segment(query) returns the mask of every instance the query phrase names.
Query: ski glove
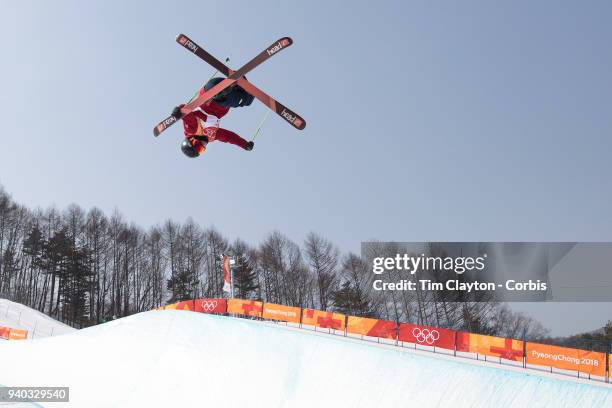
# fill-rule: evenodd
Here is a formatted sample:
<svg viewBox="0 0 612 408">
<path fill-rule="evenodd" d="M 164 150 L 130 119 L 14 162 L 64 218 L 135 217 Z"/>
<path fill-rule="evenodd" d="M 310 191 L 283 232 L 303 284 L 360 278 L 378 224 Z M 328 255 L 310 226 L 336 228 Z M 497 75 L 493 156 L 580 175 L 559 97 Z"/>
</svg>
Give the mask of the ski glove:
<svg viewBox="0 0 612 408">
<path fill-rule="evenodd" d="M 173 110 L 171 115 L 178 120 L 182 118 L 183 117 L 183 113 L 181 112 L 181 108 L 185 105 L 183 104 L 180 105 L 175 107 Z"/>
</svg>

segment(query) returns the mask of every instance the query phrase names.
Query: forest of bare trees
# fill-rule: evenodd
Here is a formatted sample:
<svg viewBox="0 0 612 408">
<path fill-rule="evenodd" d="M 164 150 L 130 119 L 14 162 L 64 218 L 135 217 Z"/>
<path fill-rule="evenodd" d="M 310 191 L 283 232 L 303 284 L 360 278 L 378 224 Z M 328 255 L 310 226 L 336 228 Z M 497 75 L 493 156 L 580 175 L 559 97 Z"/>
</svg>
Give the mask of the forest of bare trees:
<svg viewBox="0 0 612 408">
<path fill-rule="evenodd" d="M 0 295 L 37 309 L 55 318 L 77 327 L 85 327 L 178 301 L 200 297 L 224 297 L 220 255 L 230 253 L 238 260 L 234 272 L 236 296 L 289 305 L 339 311 L 347 314 L 432 325 L 502 336 L 520 337 L 525 329 L 531 338 L 539 338 L 547 333 L 542 325 L 526 316 L 512 312 L 506 306 L 493 302 L 459 302 L 434 296 L 425 292 L 377 292 L 372 289 L 373 276 L 361 256 L 353 253 L 342 254 L 334 244 L 317 233 L 310 233 L 300 246 L 278 231 L 270 232 L 258 246 L 252 246 L 240 240 L 230 242 L 215 228 L 203 228 L 190 219 L 181 224 L 170 220 L 146 230 L 125 220 L 118 211 L 108 215 L 96 208 L 86 211 L 74 204 L 61 211 L 55 208 L 31 210 L 17 203 L 0 187 Z"/>
</svg>

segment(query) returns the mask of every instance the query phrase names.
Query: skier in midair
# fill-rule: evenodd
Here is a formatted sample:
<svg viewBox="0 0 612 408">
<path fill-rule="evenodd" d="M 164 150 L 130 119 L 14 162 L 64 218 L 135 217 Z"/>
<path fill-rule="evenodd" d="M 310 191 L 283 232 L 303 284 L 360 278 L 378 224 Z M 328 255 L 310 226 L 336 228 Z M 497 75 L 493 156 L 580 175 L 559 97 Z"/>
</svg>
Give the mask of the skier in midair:
<svg viewBox="0 0 612 408">
<path fill-rule="evenodd" d="M 216 141 L 233 144 L 249 151 L 253 150 L 254 142 L 247 141 L 234 132 L 219 127 L 219 120 L 228 113 L 230 108 L 248 106 L 252 103 L 254 98 L 238 85 L 234 85 L 227 88 L 216 96 L 185 116 L 180 111 L 184 104 L 178 106 L 172 111 L 172 116 L 183 121 L 185 139 L 181 145 L 182 153 L 191 158 L 198 157 L 206 151 L 207 144 Z M 211 78 L 199 92 L 199 97 L 223 80 L 223 78 Z"/>
</svg>

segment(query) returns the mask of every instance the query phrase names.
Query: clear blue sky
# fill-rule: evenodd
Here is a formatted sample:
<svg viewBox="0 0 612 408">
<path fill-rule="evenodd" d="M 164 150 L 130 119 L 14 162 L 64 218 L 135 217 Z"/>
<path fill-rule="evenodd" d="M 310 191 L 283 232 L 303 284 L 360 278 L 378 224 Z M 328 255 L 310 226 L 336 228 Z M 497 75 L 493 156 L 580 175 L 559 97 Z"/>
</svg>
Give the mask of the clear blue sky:
<svg viewBox="0 0 612 408">
<path fill-rule="evenodd" d="M 278 229 L 299 243 L 310 230 L 318 231 L 346 250 L 358 251 L 361 240 L 527 240 L 612 240 L 611 190 L 612 55 L 610 51 L 612 3 L 603 1 L 434 2 L 248 2 L 130 2 L 24 1 L 4 3 L 0 28 L 0 112 L 3 126 L 0 153 L 0 181 L 16 200 L 31 207 L 77 203 L 86 208 L 98 206 L 108 213 L 117 207 L 128 219 L 146 227 L 170 217 L 180 222 L 190 216 L 203 225 L 214 225 L 230 238 L 241 237 L 255 245 L 271 230 Z M 289 34 L 295 45 L 249 74 L 249 79 L 306 118 L 308 128 L 300 133 L 272 115 L 251 154 L 221 143 L 212 144 L 204 157 L 188 161 L 180 152 L 181 129 L 178 125 L 155 140 L 151 128 L 211 75 L 212 69 L 174 43 L 174 37 L 182 31 L 219 58 L 230 55 L 236 69 L 277 38 Z M 251 108 L 233 110 L 221 125 L 250 138 L 266 109 L 256 102 Z"/>
</svg>

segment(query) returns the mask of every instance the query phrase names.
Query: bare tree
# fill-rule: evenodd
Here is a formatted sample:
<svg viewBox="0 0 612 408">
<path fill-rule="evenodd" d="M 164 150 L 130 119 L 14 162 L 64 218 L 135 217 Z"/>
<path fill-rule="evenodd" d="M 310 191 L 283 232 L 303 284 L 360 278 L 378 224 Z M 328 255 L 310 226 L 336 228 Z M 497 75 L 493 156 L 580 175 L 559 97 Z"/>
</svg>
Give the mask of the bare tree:
<svg viewBox="0 0 612 408">
<path fill-rule="evenodd" d="M 319 307 L 323 310 L 327 310 L 330 303 L 330 297 L 336 287 L 336 270 L 339 258 L 339 250 L 329 241 L 313 232 L 310 232 L 304 242 L 306 258 L 311 270 L 316 277 L 318 292 Z"/>
<path fill-rule="evenodd" d="M 425 324 L 479 333 L 518 338 L 525 332 L 530 339 L 546 338 L 547 332 L 540 323 L 523 314 L 512 312 L 507 306 L 482 297 L 476 298 L 461 294 L 420 290 L 410 291 L 378 291 L 373 288 L 375 278 L 391 282 L 416 278 L 404 270 L 389 270 L 380 275 L 374 275 L 371 268 L 373 258 L 393 256 L 406 251 L 399 244 L 373 243 L 361 256 L 349 253 L 342 257 L 334 244 L 317 233 L 311 232 L 304 241 L 303 249 L 280 232 L 272 232 L 255 248 L 238 239 L 230 246 L 226 238 L 214 228 L 203 229 L 191 218 L 181 224 L 171 220 L 145 230 L 134 224 L 128 224 L 117 209 L 108 217 L 96 207 L 86 213 L 75 203 L 60 213 L 56 208 L 30 210 L 17 204 L 0 186 L 0 296 L 10 297 L 73 325 L 84 326 L 146 310 L 171 302 L 199 297 L 223 297 L 223 279 L 221 256 L 232 250 L 238 261 L 234 275 L 238 296 L 294 306 L 336 310 L 346 314 Z M 433 269 L 415 273 L 436 281 L 445 280 L 447 271 Z M 434 256 L 445 257 L 443 249 L 431 244 L 426 250 Z M 465 274 L 455 279 L 471 279 Z"/>
<path fill-rule="evenodd" d="M 262 244 L 259 251 L 259 267 L 261 272 L 264 289 L 264 297 L 267 301 L 298 306 L 306 305 L 311 297 L 313 286 L 313 280 L 302 259 L 300 247 L 279 232 L 272 232 Z"/>
</svg>

